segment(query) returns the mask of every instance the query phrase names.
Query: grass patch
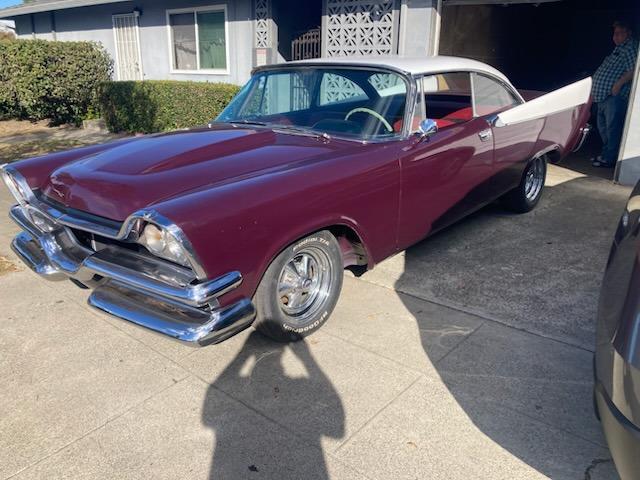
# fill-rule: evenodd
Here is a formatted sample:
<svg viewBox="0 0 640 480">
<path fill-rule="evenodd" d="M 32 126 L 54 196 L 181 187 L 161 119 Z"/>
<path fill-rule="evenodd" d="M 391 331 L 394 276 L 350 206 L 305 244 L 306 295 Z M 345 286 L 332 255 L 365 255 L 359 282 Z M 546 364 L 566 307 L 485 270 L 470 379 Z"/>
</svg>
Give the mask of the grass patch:
<svg viewBox="0 0 640 480">
<path fill-rule="evenodd" d="M 51 139 L 47 140 L 36 140 L 9 144 L 0 142 L 0 163 L 13 161 L 26 158 L 42 155 L 53 152 L 70 149 L 76 147 L 88 145 L 96 142 L 87 141 L 83 141 L 76 139 Z"/>
</svg>

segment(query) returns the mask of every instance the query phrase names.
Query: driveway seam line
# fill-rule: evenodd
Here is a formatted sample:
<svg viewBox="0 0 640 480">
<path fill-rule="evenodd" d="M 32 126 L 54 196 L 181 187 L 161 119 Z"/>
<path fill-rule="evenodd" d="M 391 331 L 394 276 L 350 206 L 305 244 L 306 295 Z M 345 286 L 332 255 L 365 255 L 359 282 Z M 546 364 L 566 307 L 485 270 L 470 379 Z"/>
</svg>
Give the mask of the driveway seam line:
<svg viewBox="0 0 640 480">
<path fill-rule="evenodd" d="M 522 328 L 507 324 L 502 320 L 488 316 L 483 313 L 457 305 L 447 303 L 434 299 L 429 299 L 384 285 L 357 277 L 353 277 L 355 280 L 384 288 L 409 297 L 453 310 L 470 315 L 475 316 L 486 321 L 494 323 L 513 330 L 533 335 L 537 337 L 552 341 L 587 352 L 594 353 L 594 350 L 583 346 L 535 332 Z"/>
<path fill-rule="evenodd" d="M 320 332 L 324 335 L 326 335 L 344 342 L 354 347 L 362 350 L 373 355 L 383 359 L 389 361 L 395 365 L 411 372 L 417 373 L 426 376 L 424 371 L 407 365 L 399 361 L 384 354 L 375 351 L 361 345 L 353 342 L 338 335 L 322 331 Z"/>
<path fill-rule="evenodd" d="M 422 375 L 416 378 L 407 386 L 378 410 L 374 415 L 370 418 L 360 427 L 334 449 L 333 449 L 332 453 L 337 453 L 344 447 L 358 434 L 371 423 L 384 411 L 394 403 L 408 391 L 412 387 L 419 381 L 425 377 Z"/>
<path fill-rule="evenodd" d="M 436 363 L 437 364 L 438 364 L 448 357 L 451 353 L 455 351 L 463 344 L 482 327 L 486 324 L 486 320 L 484 320 L 470 333 L 468 334 L 450 350 L 443 356 L 437 360 L 433 362 L 435 368 Z"/>
<path fill-rule="evenodd" d="M 144 404 L 156 396 L 163 393 L 193 376 L 188 371 L 189 375 L 177 381 L 175 381 L 169 385 L 143 399 L 115 416 L 109 418 L 102 424 L 86 432 L 79 437 L 70 441 L 57 449 L 41 458 L 29 465 L 24 467 L 16 472 L 5 478 L 5 480 L 9 480 L 22 473 L 36 466 L 51 457 L 59 453 L 70 446 L 82 440 L 93 433 L 105 427 L 109 424 L 123 416 L 139 406 Z"/>
</svg>

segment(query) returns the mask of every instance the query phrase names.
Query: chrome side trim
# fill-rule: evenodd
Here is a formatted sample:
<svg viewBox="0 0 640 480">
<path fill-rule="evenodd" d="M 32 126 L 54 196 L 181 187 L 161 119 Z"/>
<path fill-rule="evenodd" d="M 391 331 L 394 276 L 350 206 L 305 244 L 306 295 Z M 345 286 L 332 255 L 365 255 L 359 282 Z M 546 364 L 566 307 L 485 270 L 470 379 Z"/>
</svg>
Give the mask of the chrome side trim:
<svg viewBox="0 0 640 480">
<path fill-rule="evenodd" d="M 255 309 L 250 300 L 244 299 L 226 308 L 210 312 L 166 301 L 158 301 L 151 297 L 124 288 L 116 282 L 110 282 L 95 289 L 87 301 L 90 305 L 112 315 L 118 317 L 181 341 L 200 346 L 218 343 L 238 333 L 242 330 L 250 326 L 255 315 Z"/>
</svg>

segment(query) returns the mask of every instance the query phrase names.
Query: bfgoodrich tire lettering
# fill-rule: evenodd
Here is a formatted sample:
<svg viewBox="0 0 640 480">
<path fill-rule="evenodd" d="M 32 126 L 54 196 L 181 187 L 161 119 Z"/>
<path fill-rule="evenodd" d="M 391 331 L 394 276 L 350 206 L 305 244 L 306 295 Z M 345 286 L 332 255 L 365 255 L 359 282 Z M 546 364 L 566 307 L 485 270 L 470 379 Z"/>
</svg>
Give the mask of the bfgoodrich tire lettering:
<svg viewBox="0 0 640 480">
<path fill-rule="evenodd" d="M 276 257 L 268 268 L 257 290 L 254 301 L 257 311 L 255 326 L 258 331 L 275 340 L 283 342 L 296 341 L 314 332 L 324 324 L 336 305 L 341 289 L 343 277 L 343 267 L 341 250 L 334 236 L 329 231 L 320 231 L 298 241 L 288 247 Z"/>
</svg>

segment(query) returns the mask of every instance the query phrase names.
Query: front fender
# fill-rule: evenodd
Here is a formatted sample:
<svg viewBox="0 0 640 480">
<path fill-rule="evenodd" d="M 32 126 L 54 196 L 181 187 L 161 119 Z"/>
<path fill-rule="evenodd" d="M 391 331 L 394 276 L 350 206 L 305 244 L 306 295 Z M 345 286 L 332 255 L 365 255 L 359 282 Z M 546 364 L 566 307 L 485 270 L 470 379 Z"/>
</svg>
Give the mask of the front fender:
<svg viewBox="0 0 640 480">
<path fill-rule="evenodd" d="M 396 250 L 396 236 L 400 181 L 400 173 L 397 158 L 397 146 L 381 145 L 363 145 L 362 152 L 344 159 L 337 159 L 284 171 L 275 172 L 188 194 L 153 206 L 160 213 L 178 224 L 189 239 L 209 278 L 234 270 L 241 271 L 244 282 L 225 303 L 241 296 L 252 297 L 264 272 L 274 257 L 287 246 L 305 235 L 332 225 L 344 225 L 355 231 L 363 242 L 371 263 L 376 263 Z"/>
</svg>

